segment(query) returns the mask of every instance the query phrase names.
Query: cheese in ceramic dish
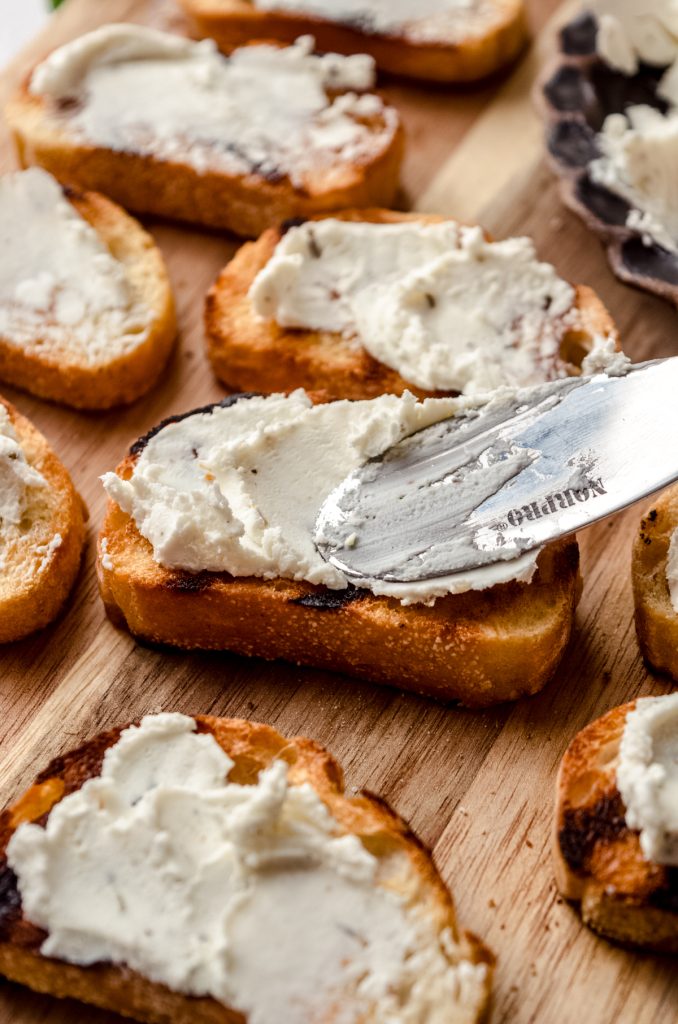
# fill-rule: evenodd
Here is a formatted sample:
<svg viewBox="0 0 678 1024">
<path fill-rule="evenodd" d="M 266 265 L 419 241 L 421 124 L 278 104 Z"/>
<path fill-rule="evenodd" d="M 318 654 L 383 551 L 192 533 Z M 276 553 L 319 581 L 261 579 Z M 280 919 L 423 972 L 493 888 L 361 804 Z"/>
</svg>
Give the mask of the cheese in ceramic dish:
<svg viewBox="0 0 678 1024">
<path fill-rule="evenodd" d="M 678 0 L 586 0 L 585 7 L 595 15 L 598 25 L 596 43 L 597 52 L 609 66 L 628 75 L 636 74 L 641 62 L 658 67 L 666 67 L 673 64 L 678 57 Z"/>
<path fill-rule="evenodd" d="M 638 104 L 627 107 L 623 113 L 613 113 L 606 118 L 598 138 L 599 157 L 590 164 L 590 175 L 593 181 L 627 201 L 632 207 L 627 219 L 627 226 L 640 234 L 648 245 L 655 244 L 673 253 L 678 253 L 678 188 L 676 184 L 678 163 L 678 0 L 655 0 L 651 4 L 640 0 L 592 0 L 587 6 L 595 16 L 598 24 L 596 45 L 599 56 L 611 68 L 628 76 L 635 76 L 647 65 L 664 70 L 656 86 L 657 105 Z"/>
</svg>

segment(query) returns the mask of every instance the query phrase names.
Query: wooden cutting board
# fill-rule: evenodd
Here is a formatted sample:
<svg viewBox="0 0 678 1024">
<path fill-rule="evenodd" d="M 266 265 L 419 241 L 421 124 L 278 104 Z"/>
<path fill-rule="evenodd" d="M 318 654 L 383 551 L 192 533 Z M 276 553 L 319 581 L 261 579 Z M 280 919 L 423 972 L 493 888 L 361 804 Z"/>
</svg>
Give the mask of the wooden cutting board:
<svg viewBox="0 0 678 1024">
<path fill-rule="evenodd" d="M 86 561 L 67 614 L 38 637 L 0 650 L 0 802 L 5 803 L 55 754 L 112 725 L 159 709 L 247 717 L 270 723 L 287 735 L 306 734 L 328 746 L 344 765 L 350 790 L 368 787 L 390 801 L 434 851 L 439 866 L 456 897 L 462 924 L 478 933 L 499 955 L 492 1024 L 658 1024 L 678 1019 L 678 976 L 674 961 L 625 951 L 594 937 L 555 892 L 550 857 L 553 787 L 559 759 L 573 735 L 593 718 L 635 696 L 670 692 L 670 682 L 647 673 L 636 646 L 630 584 L 630 547 L 640 508 L 588 532 L 581 540 L 585 584 L 574 640 L 553 683 L 538 697 L 483 713 L 465 711 L 328 673 L 228 656 L 162 653 L 139 646 L 105 619 L 95 583 L 94 546 L 105 500 L 97 476 L 116 465 L 129 443 L 162 418 L 222 397 L 204 358 L 201 319 L 204 293 L 237 244 L 229 238 L 154 222 L 150 227 L 163 250 L 177 294 L 181 333 L 177 352 L 159 387 L 131 408 L 102 415 L 77 414 L 8 390 L 4 393 L 44 431 L 66 463 L 90 508 L 91 524 Z M 510 78 L 475 90 L 422 89 L 388 82 L 384 91 L 403 112 L 409 143 L 403 176 L 403 205 L 482 222 L 495 236 L 527 232 L 564 277 L 594 286 L 618 320 L 626 350 L 635 360 L 675 353 L 676 311 L 658 300 L 620 285 L 613 279 L 600 246 L 560 204 L 552 178 L 541 162 L 541 127 L 532 109 L 530 95 L 538 68 L 552 44 L 553 26 L 543 26 L 558 5 L 556 0 L 532 0 L 530 14 L 539 42 Z M 52 47 L 106 20 L 139 20 L 181 31 L 182 20 L 169 0 L 69 0 L 44 33 L 0 78 L 0 103 L 36 59 Z M 0 985 L 0 1024 L 114 1024 L 117 1017 L 38 997 L 2 981 Z M 0 171 L 16 166 L 5 125 L 0 124 Z"/>
</svg>

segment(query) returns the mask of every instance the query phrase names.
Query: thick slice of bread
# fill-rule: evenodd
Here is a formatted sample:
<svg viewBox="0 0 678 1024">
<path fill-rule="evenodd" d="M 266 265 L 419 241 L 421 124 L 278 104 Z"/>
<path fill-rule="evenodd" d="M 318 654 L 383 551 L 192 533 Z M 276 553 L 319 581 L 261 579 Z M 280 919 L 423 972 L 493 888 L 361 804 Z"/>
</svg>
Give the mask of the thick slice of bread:
<svg viewBox="0 0 678 1024">
<path fill-rule="evenodd" d="M 223 51 L 228 52 L 251 39 L 270 38 L 290 42 L 301 35 L 313 33 L 321 50 L 350 54 L 362 51 L 373 56 L 379 68 L 397 75 L 438 82 L 461 82 L 478 80 L 506 66 L 515 59 L 525 45 L 528 33 L 523 0 L 491 0 L 483 5 L 483 14 L 468 13 L 468 34 L 463 38 L 446 38 L 443 30 L 439 39 L 414 39 L 404 34 L 378 34 L 362 31 L 359 26 L 291 10 L 264 11 L 248 0 L 180 0 L 197 34 L 212 37 Z M 418 15 L 413 4 L 413 19 Z"/>
<path fill-rule="evenodd" d="M 176 338 L 176 323 L 173 297 L 163 257 L 149 234 L 121 208 L 103 196 L 92 192 L 82 193 L 65 186 L 64 193 L 78 214 L 93 227 L 114 258 L 122 264 L 133 300 L 149 311 L 150 318 L 144 339 L 134 348 L 117 354 L 113 345 L 110 359 L 89 363 L 76 351 L 69 355 L 51 345 L 47 320 L 45 336 L 35 338 L 31 345 L 18 345 L 0 336 L 0 379 L 41 397 L 81 409 L 104 409 L 133 401 L 151 388 L 164 368 Z"/>
<path fill-rule="evenodd" d="M 632 577 L 635 606 L 635 620 L 638 639 L 643 655 L 654 669 L 668 673 L 678 682 L 678 614 L 672 606 L 667 578 L 667 561 L 671 536 L 678 528 L 678 485 L 674 485 L 657 498 L 642 520 L 634 542 L 632 561 Z"/>
<path fill-rule="evenodd" d="M 625 807 L 616 786 L 616 761 L 627 715 L 636 705 L 632 703 L 614 709 L 579 733 L 568 749 L 561 764 L 557 785 L 554 848 L 557 886 L 563 897 L 580 903 L 583 921 L 594 930 L 611 939 L 664 952 L 678 952 L 678 871 L 645 861 L 641 850 L 638 832 L 628 829 L 625 820 Z"/>
<path fill-rule="evenodd" d="M 267 726 L 245 721 L 198 716 L 198 731 L 211 734 L 235 764 L 228 778 L 242 785 L 256 783 L 259 772 L 278 759 L 288 763 L 291 785 L 310 784 L 345 832 L 359 837 L 374 856 L 400 866 L 400 889 L 429 916 L 435 935 L 449 929 L 450 942 L 446 954 L 451 965 L 462 961 L 487 965 L 482 979 L 469 987 L 460 986 L 458 1000 L 450 1004 L 445 1019 L 450 1024 L 474 1024 L 482 1018 L 489 999 L 493 957 L 477 938 L 458 929 L 452 900 L 425 848 L 383 801 L 368 794 L 345 797 L 341 769 L 328 752 L 309 739 L 286 739 Z M 79 749 L 56 759 L 37 779 L 34 785 L 0 817 L 0 972 L 10 979 L 57 997 L 71 997 L 152 1024 L 244 1024 L 246 1018 L 210 998 L 183 996 L 160 984 L 153 983 L 128 968 L 104 963 L 84 968 L 42 956 L 39 950 L 45 934 L 24 918 L 16 878 L 7 865 L 5 853 L 10 837 L 22 822 L 43 821 L 60 799 L 80 789 L 86 781 L 100 774 L 105 751 L 116 743 L 123 729 L 102 734 Z M 266 986 L 265 972 L 260 981 Z"/>
<path fill-rule="evenodd" d="M 68 473 L 44 438 L 30 422 L 18 413 L 14 407 L 0 398 L 0 402 L 6 410 L 29 465 L 39 472 L 47 483 L 48 488 L 37 488 L 30 494 L 23 521 L 18 527 L 0 525 L 0 531 L 6 532 L 7 542 L 0 574 L 0 643 L 18 640 L 45 626 L 55 618 L 66 601 L 78 573 L 85 537 L 86 508 L 75 489 Z M 58 546 L 52 546 L 57 534 L 62 539 Z"/>
<path fill-rule="evenodd" d="M 384 393 L 401 394 L 406 389 L 421 397 L 428 394 L 408 383 L 397 371 L 377 361 L 359 344 L 336 333 L 284 328 L 255 314 L 247 294 L 257 274 L 267 265 L 285 229 L 270 228 L 255 242 L 244 245 L 221 273 L 209 292 L 206 301 L 205 320 L 208 354 L 216 376 L 228 389 L 268 393 L 299 386 L 309 390 L 326 390 L 336 398 L 361 399 L 376 397 Z M 596 335 L 617 335 L 613 320 L 596 294 L 586 286 L 576 288 L 576 302 L 580 323 L 577 329 L 567 330 L 561 346 L 561 357 L 574 374 L 590 349 Z M 441 222 L 444 218 L 427 215 L 403 214 L 379 209 L 343 211 L 332 216 L 345 220 L 384 224 L 408 221 Z"/>
<path fill-rule="evenodd" d="M 353 588 L 341 591 L 285 579 L 235 578 L 226 573 L 191 573 L 164 568 L 153 559 L 152 549 L 131 518 L 110 501 L 99 539 L 98 570 L 102 597 L 111 620 L 142 640 L 184 648 L 224 650 L 329 669 L 471 706 L 483 706 L 538 692 L 552 676 L 569 641 L 580 588 L 578 545 L 572 540 L 548 546 L 540 555 L 537 572 L 531 583 L 506 583 L 488 590 L 441 597 L 432 608 L 419 605 L 402 606 L 398 601 Z M 140 439 L 116 472 L 128 479 L 147 439 Z"/>
<path fill-rule="evenodd" d="M 389 141 L 371 160 L 319 170 L 303 188 L 295 187 L 287 176 L 261 174 L 254 168 L 244 175 L 206 169 L 198 170 L 185 161 L 156 158 L 129 151 L 107 149 L 77 141 L 67 133 L 57 111 L 52 110 L 44 98 L 29 93 L 30 75 L 5 109 L 22 165 L 40 164 L 62 182 L 100 191 L 130 210 L 231 231 L 245 237 L 255 237 L 271 225 L 296 216 L 307 217 L 339 208 L 391 204 L 397 191 L 405 137 L 400 123 Z M 374 132 L 384 127 L 377 115 Z"/>
</svg>

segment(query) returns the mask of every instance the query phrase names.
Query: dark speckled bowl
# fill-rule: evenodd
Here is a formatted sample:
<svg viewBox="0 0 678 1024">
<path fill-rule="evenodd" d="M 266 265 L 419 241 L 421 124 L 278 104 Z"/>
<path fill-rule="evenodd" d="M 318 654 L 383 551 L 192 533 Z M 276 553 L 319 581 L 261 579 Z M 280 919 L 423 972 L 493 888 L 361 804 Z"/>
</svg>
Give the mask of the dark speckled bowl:
<svg viewBox="0 0 678 1024">
<path fill-rule="evenodd" d="M 657 244 L 646 245 L 640 232 L 627 228 L 626 222 L 630 207 L 627 201 L 593 181 L 589 174 L 589 165 L 598 155 L 597 136 L 608 114 L 624 112 L 631 105 L 646 104 L 666 113 L 667 105 L 657 94 L 657 87 L 666 69 L 643 65 L 635 75 L 630 77 L 609 67 L 597 56 L 595 45 L 597 25 L 593 15 L 585 14 L 570 23 L 561 31 L 559 56 L 547 71 L 541 86 L 541 95 L 547 118 L 547 147 L 550 160 L 560 179 L 563 199 L 605 243 L 613 270 L 621 280 L 659 295 L 678 305 L 678 255 L 667 251 Z"/>
</svg>

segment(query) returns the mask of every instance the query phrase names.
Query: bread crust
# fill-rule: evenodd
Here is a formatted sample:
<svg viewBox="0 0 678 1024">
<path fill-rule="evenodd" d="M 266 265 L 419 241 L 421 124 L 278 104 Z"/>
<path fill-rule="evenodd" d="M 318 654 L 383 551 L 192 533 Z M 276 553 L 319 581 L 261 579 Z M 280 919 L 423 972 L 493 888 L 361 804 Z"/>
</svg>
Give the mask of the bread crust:
<svg viewBox="0 0 678 1024">
<path fill-rule="evenodd" d="M 634 541 L 632 559 L 632 578 L 635 608 L 636 631 L 642 654 L 654 669 L 667 673 L 678 682 L 678 613 L 673 609 L 666 575 L 669 546 L 672 534 L 678 527 L 678 485 L 674 485 L 659 496 L 644 515 Z"/>
<path fill-rule="evenodd" d="M 257 275 L 268 263 L 285 229 L 285 225 L 267 230 L 256 242 L 244 244 L 222 271 L 207 295 L 205 309 L 205 329 L 208 358 L 217 377 L 227 389 L 268 393 L 300 387 L 313 391 L 325 389 L 336 398 L 357 400 L 377 397 L 383 393 L 402 394 L 405 389 L 422 398 L 432 394 L 409 383 L 396 371 L 376 360 L 357 342 L 334 332 L 286 329 L 255 314 L 248 296 L 249 289 Z M 595 335 L 613 335 L 618 342 L 616 328 L 611 316 L 594 291 L 586 286 L 577 286 L 575 306 L 579 313 L 580 326 L 565 333 L 561 347 L 561 356 L 572 373 L 577 373 L 582 360 L 591 349 Z M 341 220 L 382 224 L 409 222 L 440 223 L 447 218 L 377 209 L 354 210 L 328 214 Z"/>
<path fill-rule="evenodd" d="M 442 83 L 467 82 L 479 80 L 512 63 L 524 48 L 529 36 L 523 0 L 496 0 L 497 15 L 483 35 L 470 36 L 461 41 L 415 42 L 400 34 L 385 35 L 362 32 L 358 28 L 302 13 L 260 10 L 247 0 L 180 0 L 196 34 L 216 39 L 218 47 L 227 53 L 252 39 L 271 38 L 288 43 L 305 34 L 314 35 L 319 50 L 349 54 L 358 52 L 371 54 L 380 69 L 400 76 Z"/>
<path fill-rule="evenodd" d="M 627 715 L 636 706 L 633 702 L 612 710 L 579 733 L 568 748 L 561 763 L 557 783 L 554 840 L 553 844 L 557 887 L 563 896 L 579 904 L 584 922 L 601 935 L 618 942 L 663 952 L 678 953 L 678 871 L 646 861 L 641 851 L 638 832 L 628 828 L 625 821 L 625 807 L 616 786 L 616 768 L 620 742 Z"/>
<path fill-rule="evenodd" d="M 129 210 L 231 231 L 244 237 L 256 237 L 271 225 L 296 216 L 307 217 L 339 208 L 391 204 L 397 192 L 404 145 L 404 131 L 399 123 L 389 144 L 371 160 L 346 166 L 344 178 L 340 182 L 335 169 L 329 185 L 320 174 L 302 190 L 294 187 L 286 176 L 277 181 L 257 173 L 234 175 L 208 170 L 201 174 L 187 163 L 158 159 L 131 152 L 111 150 L 74 141 L 64 131 L 57 117 L 49 112 L 46 102 L 28 91 L 29 75 L 18 92 L 6 105 L 6 117 L 12 131 L 22 166 L 37 164 L 47 169 L 60 181 L 102 192 Z"/>
<path fill-rule="evenodd" d="M 540 556 L 537 573 L 530 584 L 511 582 L 484 591 L 445 596 L 429 608 L 421 605 L 402 606 L 399 601 L 352 588 L 342 592 L 284 579 L 235 578 L 226 573 L 188 573 L 164 568 L 154 561 L 150 544 L 141 535 L 132 519 L 110 500 L 99 538 L 97 566 L 101 594 L 110 619 L 140 640 L 185 649 L 218 650 L 323 668 L 470 706 L 481 707 L 538 692 L 553 675 L 569 641 L 580 590 L 578 546 L 573 539 L 547 546 Z M 118 475 L 129 479 L 143 439 L 117 469 Z"/>
<path fill-rule="evenodd" d="M 104 409 L 134 401 L 154 385 L 164 368 L 174 344 L 177 329 L 172 291 L 162 255 L 149 234 L 121 208 L 102 195 L 92 192 L 81 193 L 67 186 L 63 191 L 75 210 L 92 226 L 111 253 L 123 266 L 127 280 L 135 297 L 151 312 L 146 339 L 131 350 L 107 361 L 91 365 L 52 350 L 47 339 L 36 337 L 30 345 L 18 345 L 0 336 L 0 379 L 38 396 L 79 409 Z"/>
<path fill-rule="evenodd" d="M 149 981 L 128 968 L 102 964 L 82 968 L 44 957 L 38 952 L 45 934 L 23 918 L 16 879 L 6 863 L 6 847 L 13 833 L 22 822 L 43 820 L 57 802 L 100 773 L 104 752 L 118 740 L 122 727 L 100 735 L 77 750 L 56 759 L 17 802 L 0 815 L 0 973 L 35 990 L 59 997 L 70 997 L 151 1024 L 246 1024 L 244 1016 L 209 998 L 189 998 Z M 290 764 L 289 777 L 293 784 L 310 783 L 343 828 L 360 837 L 371 852 L 380 859 L 406 858 L 407 890 L 412 902 L 427 908 L 437 930 L 450 929 L 461 958 L 488 966 L 484 988 L 476 1005 L 451 1007 L 450 1024 L 475 1024 L 482 1019 L 489 1001 L 494 956 L 474 935 L 459 931 L 452 898 L 435 868 L 430 854 L 383 800 L 366 793 L 356 797 L 345 796 L 342 769 L 329 753 L 315 742 L 303 738 L 287 739 L 268 726 L 242 720 L 195 716 L 199 731 L 211 733 L 236 764 L 229 778 L 242 784 L 254 783 L 260 771 L 279 758 Z"/>
<path fill-rule="evenodd" d="M 85 540 L 86 507 L 75 489 L 68 473 L 41 433 L 9 403 L 0 397 L 0 403 L 6 408 L 29 464 L 42 474 L 50 488 L 48 515 L 49 533 L 51 537 L 58 533 L 62 539 L 60 546 L 54 551 L 47 567 L 28 578 L 16 578 L 11 566 L 5 568 L 0 583 L 0 644 L 21 639 L 46 626 L 57 616 L 67 599 L 78 574 Z M 35 543 L 43 543 L 47 538 L 41 535 Z"/>
</svg>

